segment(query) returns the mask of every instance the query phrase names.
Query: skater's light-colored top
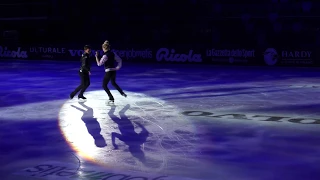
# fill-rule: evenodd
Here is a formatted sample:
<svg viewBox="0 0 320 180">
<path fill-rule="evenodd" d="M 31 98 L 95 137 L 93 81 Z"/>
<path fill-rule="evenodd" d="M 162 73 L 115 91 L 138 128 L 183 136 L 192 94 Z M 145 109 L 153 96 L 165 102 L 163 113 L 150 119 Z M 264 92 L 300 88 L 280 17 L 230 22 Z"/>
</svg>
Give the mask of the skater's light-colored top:
<svg viewBox="0 0 320 180">
<path fill-rule="evenodd" d="M 116 62 L 118 63 L 118 66 L 115 68 L 120 69 L 122 65 L 122 59 L 115 53 L 114 52 Z M 98 66 L 102 66 L 104 63 L 105 65 L 105 63 L 108 59 L 109 58 L 105 55 L 103 55 L 99 62 L 97 64 Z"/>
</svg>

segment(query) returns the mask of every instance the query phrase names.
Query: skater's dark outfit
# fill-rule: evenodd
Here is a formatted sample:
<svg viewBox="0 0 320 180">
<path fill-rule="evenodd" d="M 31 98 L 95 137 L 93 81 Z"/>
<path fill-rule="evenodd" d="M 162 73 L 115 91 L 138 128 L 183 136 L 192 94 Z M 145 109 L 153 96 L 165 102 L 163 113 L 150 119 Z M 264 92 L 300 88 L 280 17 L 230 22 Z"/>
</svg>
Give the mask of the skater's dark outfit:
<svg viewBox="0 0 320 180">
<path fill-rule="evenodd" d="M 70 94 L 70 99 L 72 99 L 79 91 L 78 98 L 81 99 L 86 99 L 83 94 L 90 85 L 90 71 L 91 67 L 90 62 L 90 51 L 91 51 L 89 46 L 85 46 L 84 49 L 85 52 L 82 54 L 81 61 L 81 66 L 79 70 L 79 75 L 81 80 L 81 84 Z"/>
<path fill-rule="evenodd" d="M 97 65 L 100 66 L 104 65 L 105 73 L 103 81 L 103 88 L 108 95 L 109 96 L 109 100 L 110 102 L 114 102 L 114 98 L 109 89 L 108 86 L 109 81 L 111 81 L 111 83 L 119 92 L 122 96 L 127 97 L 127 96 L 119 86 L 116 82 L 116 76 L 117 70 L 119 70 L 121 68 L 122 64 L 122 60 L 120 57 L 110 50 L 109 45 L 104 44 L 103 47 L 104 54 L 100 60 L 99 59 L 97 54 L 96 57 Z M 116 64 L 116 63 L 118 63 L 117 67 Z"/>
</svg>

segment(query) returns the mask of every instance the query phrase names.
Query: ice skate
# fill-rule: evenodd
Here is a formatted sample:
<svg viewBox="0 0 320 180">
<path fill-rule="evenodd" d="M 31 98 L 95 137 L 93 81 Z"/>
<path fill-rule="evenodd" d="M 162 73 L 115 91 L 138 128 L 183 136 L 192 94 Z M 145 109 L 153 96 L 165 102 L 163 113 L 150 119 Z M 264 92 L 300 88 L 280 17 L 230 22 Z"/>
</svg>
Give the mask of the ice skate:
<svg viewBox="0 0 320 180">
<path fill-rule="evenodd" d="M 114 105 L 114 100 L 108 100 L 110 101 L 106 102 L 107 105 Z"/>
<path fill-rule="evenodd" d="M 81 102 L 86 101 L 87 98 L 83 96 L 78 96 L 78 100 Z"/>
<path fill-rule="evenodd" d="M 73 99 L 75 95 L 72 93 L 69 95 L 69 99 Z"/>
</svg>

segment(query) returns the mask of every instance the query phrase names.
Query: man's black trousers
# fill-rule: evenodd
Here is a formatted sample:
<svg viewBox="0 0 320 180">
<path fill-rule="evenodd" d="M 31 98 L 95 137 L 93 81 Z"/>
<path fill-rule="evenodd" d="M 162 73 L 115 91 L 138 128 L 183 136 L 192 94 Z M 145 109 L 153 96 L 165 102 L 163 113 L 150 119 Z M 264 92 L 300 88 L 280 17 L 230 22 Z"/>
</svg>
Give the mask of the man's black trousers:
<svg viewBox="0 0 320 180">
<path fill-rule="evenodd" d="M 80 91 L 79 95 L 77 96 L 79 97 L 83 97 L 83 95 L 86 90 L 90 85 L 90 77 L 88 72 L 80 72 L 79 70 L 80 81 L 81 79 L 81 84 L 71 93 L 73 96 L 79 92 Z"/>
</svg>

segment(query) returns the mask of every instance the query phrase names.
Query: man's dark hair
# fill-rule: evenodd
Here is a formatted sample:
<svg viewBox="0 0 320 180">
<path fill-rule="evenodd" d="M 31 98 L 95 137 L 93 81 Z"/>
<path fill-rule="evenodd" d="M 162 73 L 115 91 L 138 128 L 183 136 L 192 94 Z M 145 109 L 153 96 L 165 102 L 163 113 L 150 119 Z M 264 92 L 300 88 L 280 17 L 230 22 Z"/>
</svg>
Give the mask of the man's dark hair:
<svg viewBox="0 0 320 180">
<path fill-rule="evenodd" d="M 84 50 L 90 49 L 92 48 L 88 45 L 85 45 L 84 48 Z"/>
</svg>

